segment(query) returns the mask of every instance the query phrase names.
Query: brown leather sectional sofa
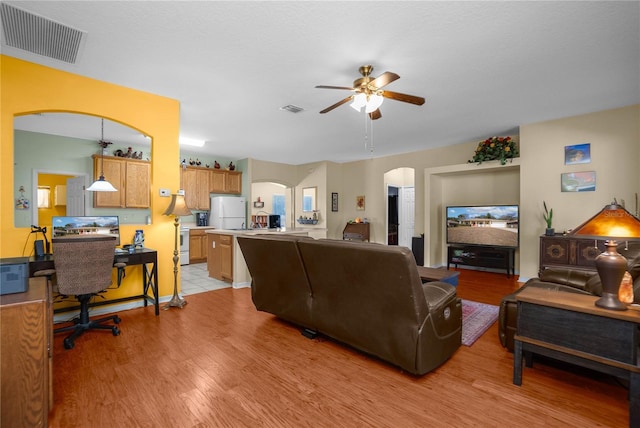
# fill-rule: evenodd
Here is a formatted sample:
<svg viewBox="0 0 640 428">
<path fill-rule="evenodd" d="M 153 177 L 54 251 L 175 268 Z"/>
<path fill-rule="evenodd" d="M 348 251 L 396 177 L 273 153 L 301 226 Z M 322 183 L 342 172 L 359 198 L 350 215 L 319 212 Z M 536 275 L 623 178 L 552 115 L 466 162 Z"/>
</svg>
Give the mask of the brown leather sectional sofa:
<svg viewBox="0 0 640 428">
<path fill-rule="evenodd" d="M 270 313 L 304 328 L 308 331 L 320 333 L 398 366 L 411 374 L 422 375 L 434 369 L 446 361 L 461 344 L 462 309 L 454 286 L 441 282 L 422 283 L 418 273 L 414 256 L 409 249 L 369 243 L 332 240 L 323 240 L 283 235 L 237 236 L 237 238 L 252 278 L 252 299 L 257 309 Z"/>
<path fill-rule="evenodd" d="M 528 287 L 540 288 L 567 292 L 600 296 L 602 292 L 602 286 L 598 273 L 594 270 L 583 270 L 563 268 L 547 268 L 541 272 L 539 278 L 533 278 L 526 282 L 523 286 L 513 293 L 506 296 L 502 299 L 499 312 L 499 337 L 501 344 L 512 353 L 514 349 L 514 337 L 517 327 L 517 306 L 516 297 L 519 292 Z M 621 248 L 619 252 L 627 257 L 627 270 L 631 275 L 633 280 L 634 298 L 634 303 L 640 303 L 640 250 L 625 251 Z"/>
</svg>

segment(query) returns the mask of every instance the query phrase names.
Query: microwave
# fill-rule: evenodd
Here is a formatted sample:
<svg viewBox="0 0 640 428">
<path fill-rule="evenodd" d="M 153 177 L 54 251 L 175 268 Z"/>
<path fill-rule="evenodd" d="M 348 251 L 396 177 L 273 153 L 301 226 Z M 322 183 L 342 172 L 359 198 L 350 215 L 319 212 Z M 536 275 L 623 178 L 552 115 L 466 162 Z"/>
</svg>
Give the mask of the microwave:
<svg viewBox="0 0 640 428">
<path fill-rule="evenodd" d="M 268 228 L 271 229 L 281 228 L 280 219 L 280 215 L 268 215 Z"/>
</svg>

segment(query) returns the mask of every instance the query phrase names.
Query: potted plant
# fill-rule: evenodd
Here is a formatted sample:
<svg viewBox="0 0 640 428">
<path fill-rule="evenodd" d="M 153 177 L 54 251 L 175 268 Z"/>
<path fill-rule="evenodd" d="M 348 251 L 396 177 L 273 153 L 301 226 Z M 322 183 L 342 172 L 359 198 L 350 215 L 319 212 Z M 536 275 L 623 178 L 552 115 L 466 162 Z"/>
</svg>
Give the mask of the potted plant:
<svg viewBox="0 0 640 428">
<path fill-rule="evenodd" d="M 552 225 L 553 209 L 548 210 L 545 201 L 543 201 L 544 211 L 543 217 L 547 225 L 547 227 L 545 233 L 546 236 L 553 236 L 555 235 L 555 231 L 552 227 Z"/>
</svg>

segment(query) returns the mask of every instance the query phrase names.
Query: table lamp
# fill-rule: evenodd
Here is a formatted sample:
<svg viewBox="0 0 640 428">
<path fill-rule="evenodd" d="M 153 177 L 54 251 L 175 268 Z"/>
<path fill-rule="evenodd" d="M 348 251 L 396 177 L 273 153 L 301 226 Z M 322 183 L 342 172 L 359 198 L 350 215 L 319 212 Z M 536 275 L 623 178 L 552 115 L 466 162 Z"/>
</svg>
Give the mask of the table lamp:
<svg viewBox="0 0 640 428">
<path fill-rule="evenodd" d="M 173 298 L 162 308 L 166 310 L 172 307 L 182 308 L 187 302 L 178 295 L 177 286 L 178 288 L 178 272 L 179 256 L 178 245 L 180 216 L 184 216 L 191 215 L 192 213 L 186 204 L 183 194 L 172 194 L 172 198 L 170 204 L 163 215 L 174 216 L 174 222 L 175 232 L 173 257 L 174 271 L 174 279 Z"/>
<path fill-rule="evenodd" d="M 596 301 L 595 305 L 606 309 L 623 311 L 627 310 L 627 306 L 619 300 L 618 295 L 619 288 L 627 267 L 627 259 L 616 251 L 617 244 L 614 238 L 634 238 L 640 236 L 640 220 L 628 212 L 625 208 L 615 202 L 604 207 L 600 212 L 572 231 L 573 235 L 603 236 L 608 238 L 605 243 L 606 250 L 596 258 L 595 262 L 597 271 L 600 277 L 603 289 L 601 298 Z"/>
</svg>

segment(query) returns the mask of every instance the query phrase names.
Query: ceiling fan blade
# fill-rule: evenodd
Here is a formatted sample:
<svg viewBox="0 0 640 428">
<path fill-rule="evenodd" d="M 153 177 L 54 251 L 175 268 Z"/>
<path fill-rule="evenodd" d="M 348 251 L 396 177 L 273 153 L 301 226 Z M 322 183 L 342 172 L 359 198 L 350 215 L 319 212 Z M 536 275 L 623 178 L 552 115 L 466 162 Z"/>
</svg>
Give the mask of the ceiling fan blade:
<svg viewBox="0 0 640 428">
<path fill-rule="evenodd" d="M 421 97 L 410 95 L 384 90 L 381 94 L 383 97 L 400 101 L 410 103 L 417 105 L 422 105 L 425 103 L 425 99 Z"/>
<path fill-rule="evenodd" d="M 329 107 L 325 108 L 324 110 L 320 111 L 320 114 L 323 114 L 328 112 L 352 100 L 353 96 L 353 95 L 350 96 L 334 104 Z"/>
<path fill-rule="evenodd" d="M 350 87 L 334 86 L 322 85 L 318 85 L 314 87 L 316 88 L 331 89 L 350 90 L 355 90 L 355 88 Z"/>
<path fill-rule="evenodd" d="M 390 72 L 386 72 L 369 82 L 369 87 L 372 86 L 379 89 L 400 78 L 400 76 L 394 73 Z"/>
<path fill-rule="evenodd" d="M 382 117 L 382 115 L 379 109 L 376 109 L 376 110 L 370 113 L 369 112 L 369 116 L 371 120 L 376 120 Z"/>
</svg>

